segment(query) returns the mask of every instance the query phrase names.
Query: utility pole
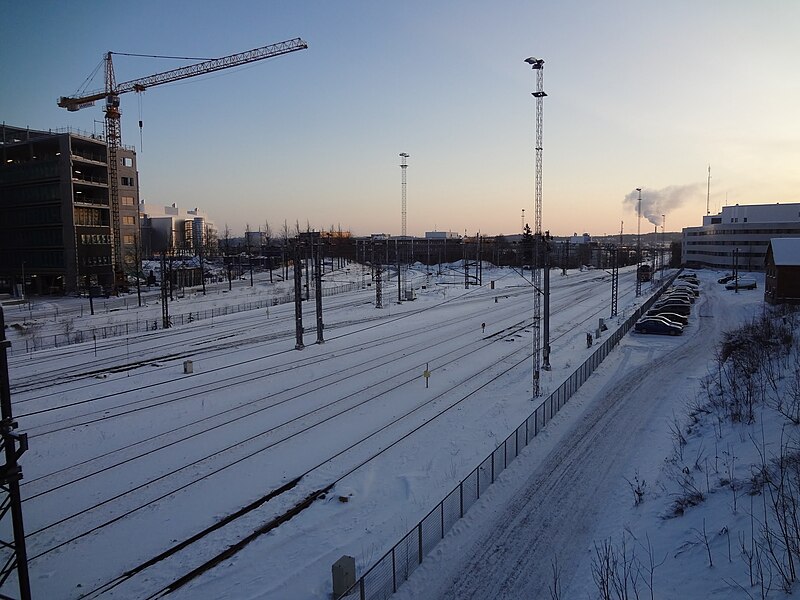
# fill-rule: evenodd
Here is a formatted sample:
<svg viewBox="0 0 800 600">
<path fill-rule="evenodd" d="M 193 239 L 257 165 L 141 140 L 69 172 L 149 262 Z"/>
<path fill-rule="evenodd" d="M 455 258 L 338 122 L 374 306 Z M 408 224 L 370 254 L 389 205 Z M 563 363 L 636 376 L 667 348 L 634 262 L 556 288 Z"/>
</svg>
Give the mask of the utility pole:
<svg viewBox="0 0 800 600">
<path fill-rule="evenodd" d="M 401 271 L 401 265 L 399 245 L 399 240 L 395 238 L 395 250 L 396 254 L 395 258 L 397 269 L 397 281 L 398 299 L 398 303 L 402 303 L 402 294 Z"/>
<path fill-rule="evenodd" d="M 641 296 L 641 282 L 639 270 L 641 263 L 641 188 L 636 188 L 638 195 L 638 205 L 637 212 L 638 216 L 637 227 L 637 265 L 636 276 L 635 295 L 637 298 Z"/>
<path fill-rule="evenodd" d="M 4 561 L 0 567 L 0 590 L 11 574 L 16 570 L 20 600 L 30 600 L 31 596 L 20 489 L 19 482 L 22 478 L 22 468 L 17 462 L 28 447 L 27 434 L 13 431 L 19 426 L 13 419 L 7 353 L 10 343 L 5 336 L 4 310 L 0 306 L 0 417 L 0 434 L 6 463 L 0 467 L 0 492 L 2 496 L 0 503 L 0 524 L 11 513 L 11 528 L 6 523 L 0 530 L 4 538 L 9 532 L 13 533 L 13 542 L 0 538 L 0 545 L 4 550 Z M 11 597 L 0 592 L 0 597 L 7 598 Z"/>
<path fill-rule="evenodd" d="M 171 269 L 169 275 L 167 272 L 166 251 L 162 251 L 161 264 L 161 291 L 162 313 L 162 328 L 166 329 L 170 327 L 170 323 L 167 286 L 168 284 L 167 278 L 171 276 Z"/>
<path fill-rule="evenodd" d="M 549 359 L 550 355 L 549 332 L 549 316 L 550 308 L 549 304 L 550 296 L 550 245 L 551 237 L 549 231 L 546 231 L 544 237 L 544 302 L 543 313 L 544 315 L 543 326 L 542 369 L 546 371 L 550 371 L 551 367 Z"/>
<path fill-rule="evenodd" d="M 316 293 L 315 297 L 316 303 L 316 320 L 317 338 L 316 343 L 320 344 L 324 343 L 323 331 L 324 329 L 322 309 L 322 268 L 323 264 L 322 255 L 322 245 L 320 240 L 317 246 L 315 265 L 315 281 Z"/>
<path fill-rule="evenodd" d="M 379 309 L 383 308 L 382 277 L 383 279 L 382 264 L 379 256 L 381 248 L 378 248 L 378 252 L 375 251 L 375 244 L 373 240 L 373 260 L 376 288 L 376 308 Z M 388 247 L 388 239 L 386 243 Z"/>
<path fill-rule="evenodd" d="M 540 350 L 541 340 L 541 297 L 542 291 L 541 272 L 539 263 L 540 245 L 542 236 L 541 223 L 542 199 L 542 136 L 543 114 L 543 98 L 547 95 L 543 90 L 543 72 L 544 60 L 530 57 L 524 61 L 536 72 L 537 90 L 531 94 L 536 98 L 536 119 L 535 170 L 535 217 L 534 244 L 532 272 L 532 278 L 534 289 L 533 334 L 533 399 L 541 395 L 540 378 L 540 372 L 542 365 Z M 545 366 L 549 370 L 549 361 Z"/>
<path fill-rule="evenodd" d="M 294 289 L 295 311 L 296 337 L 296 342 L 295 349 L 300 350 L 304 349 L 303 336 L 302 305 L 302 267 L 299 237 L 295 242 L 293 266 L 294 268 Z"/>
<path fill-rule="evenodd" d="M 611 302 L 611 309 L 610 316 L 613 317 L 617 316 L 618 312 L 619 263 L 619 250 L 617 246 L 611 245 L 612 258 L 612 279 Z"/>
</svg>

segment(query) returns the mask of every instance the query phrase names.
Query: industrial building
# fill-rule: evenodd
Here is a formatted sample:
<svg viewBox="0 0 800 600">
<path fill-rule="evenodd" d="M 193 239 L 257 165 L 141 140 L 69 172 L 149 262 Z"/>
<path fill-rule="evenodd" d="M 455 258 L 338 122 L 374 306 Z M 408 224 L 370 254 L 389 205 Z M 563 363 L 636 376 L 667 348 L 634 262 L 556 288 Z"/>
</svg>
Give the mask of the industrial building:
<svg viewBox="0 0 800 600">
<path fill-rule="evenodd" d="M 142 257 L 148 259 L 164 253 L 175 256 L 193 256 L 202 254 L 209 256 L 216 252 L 217 236 L 214 224 L 197 208 L 183 212 L 178 207 L 177 203 L 162 207 L 147 203 L 143 200 L 139 204 L 139 217 L 141 225 Z"/>
<path fill-rule="evenodd" d="M 800 237 L 800 203 L 779 204 L 737 205 L 724 207 L 719 214 L 703 216 L 703 226 L 684 228 L 682 240 L 682 264 L 694 267 L 706 267 L 724 269 L 734 269 L 737 265 L 740 270 L 757 271 L 764 270 L 767 248 L 771 239 L 787 237 Z"/>
<path fill-rule="evenodd" d="M 40 131 L 1 124 L 0 132 L 0 293 L 23 294 L 74 294 L 98 285 L 107 290 L 115 288 L 115 264 L 119 264 L 134 273 L 137 251 L 139 191 L 135 149 L 123 145 L 118 151 L 119 239 L 114 239 L 110 201 L 107 147 L 102 135 L 69 129 Z"/>
</svg>

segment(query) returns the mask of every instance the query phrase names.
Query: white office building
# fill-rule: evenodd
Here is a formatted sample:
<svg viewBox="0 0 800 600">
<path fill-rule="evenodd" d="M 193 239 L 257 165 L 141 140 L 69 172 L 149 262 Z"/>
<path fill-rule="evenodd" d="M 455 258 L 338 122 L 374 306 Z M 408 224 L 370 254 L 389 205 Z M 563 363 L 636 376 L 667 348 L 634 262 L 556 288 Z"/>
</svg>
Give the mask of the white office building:
<svg viewBox="0 0 800 600">
<path fill-rule="evenodd" d="M 770 239 L 785 237 L 800 237 L 800 203 L 783 204 L 737 205 L 724 207 L 720 213 L 703 217 L 703 226 L 684 228 L 682 242 L 682 263 L 689 266 L 732 269 L 737 262 L 740 269 L 747 270 L 764 270 L 765 256 Z"/>
</svg>

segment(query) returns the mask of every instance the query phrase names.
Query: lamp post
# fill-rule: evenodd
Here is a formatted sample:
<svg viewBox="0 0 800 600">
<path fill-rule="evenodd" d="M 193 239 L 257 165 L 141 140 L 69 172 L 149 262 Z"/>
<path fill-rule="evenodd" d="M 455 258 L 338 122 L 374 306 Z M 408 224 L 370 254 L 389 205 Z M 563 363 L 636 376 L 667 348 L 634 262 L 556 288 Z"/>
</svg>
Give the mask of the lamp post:
<svg viewBox="0 0 800 600">
<path fill-rule="evenodd" d="M 735 293 L 739 294 L 738 293 L 738 266 L 739 248 L 737 247 L 734 251 L 734 285 Z"/>
<path fill-rule="evenodd" d="M 22 261 L 21 268 L 22 266 L 22 288 L 21 292 L 22 294 L 22 298 L 24 301 L 26 297 L 25 280 L 25 261 Z"/>
<path fill-rule="evenodd" d="M 661 242 L 662 258 L 661 262 L 662 274 L 666 267 L 666 261 L 665 259 L 666 249 L 664 244 L 665 240 L 665 216 L 666 215 L 662 214 L 662 237 Z"/>
<path fill-rule="evenodd" d="M 638 202 L 637 213 L 638 217 L 637 226 L 637 249 L 636 253 L 637 257 L 636 283 L 635 288 L 635 295 L 637 298 L 641 296 L 641 283 L 640 272 L 639 272 L 641 264 L 641 194 L 642 188 L 636 188 L 638 195 Z"/>
</svg>

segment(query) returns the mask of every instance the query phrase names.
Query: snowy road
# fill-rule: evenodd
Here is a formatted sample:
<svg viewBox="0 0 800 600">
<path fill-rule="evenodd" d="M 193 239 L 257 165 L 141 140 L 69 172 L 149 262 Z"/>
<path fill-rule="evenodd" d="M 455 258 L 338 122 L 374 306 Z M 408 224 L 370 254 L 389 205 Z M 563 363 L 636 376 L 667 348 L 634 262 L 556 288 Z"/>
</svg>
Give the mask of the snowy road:
<svg viewBox="0 0 800 600">
<path fill-rule="evenodd" d="M 679 338 L 630 334 L 592 377 L 592 381 L 571 400 L 569 406 L 548 427 L 547 435 L 533 441 L 523 454 L 501 478 L 499 485 L 486 496 L 401 589 L 398 598 L 488 599 L 545 598 L 553 581 L 553 562 L 557 560 L 561 570 L 562 590 L 567 590 L 576 571 L 575 557 L 588 557 L 598 535 L 595 526 L 602 518 L 601 511 L 619 502 L 630 503 L 632 494 L 620 494 L 620 482 L 633 478 L 642 455 L 651 452 L 659 436 L 664 437 L 665 424 L 680 401 L 666 381 L 703 376 L 723 323 L 718 289 L 706 286 L 706 292 L 694 307 L 690 328 Z"/>
</svg>

